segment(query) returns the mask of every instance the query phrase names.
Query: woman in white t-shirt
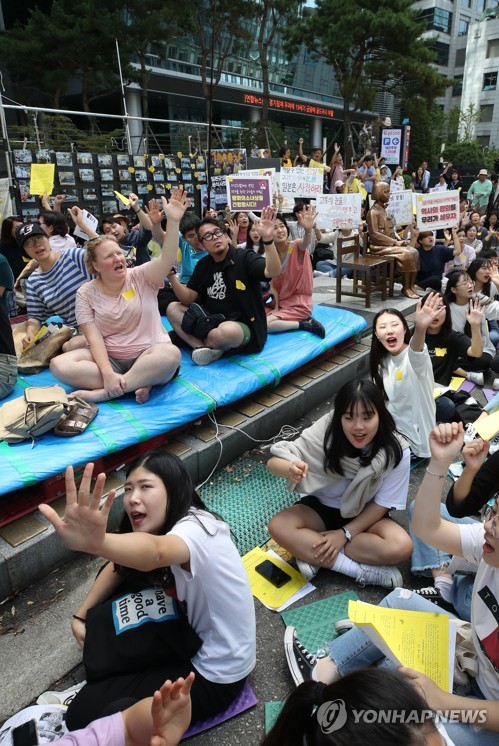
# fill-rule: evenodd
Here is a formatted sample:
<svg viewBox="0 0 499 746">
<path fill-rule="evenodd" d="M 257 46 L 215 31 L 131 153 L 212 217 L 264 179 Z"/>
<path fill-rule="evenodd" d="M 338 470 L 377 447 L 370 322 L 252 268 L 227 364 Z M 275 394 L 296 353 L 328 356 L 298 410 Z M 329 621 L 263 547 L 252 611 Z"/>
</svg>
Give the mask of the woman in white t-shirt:
<svg viewBox="0 0 499 746">
<path fill-rule="evenodd" d="M 412 551 L 412 542 L 404 529 L 388 517 L 391 509 L 405 510 L 406 505 L 411 455 L 407 443 L 396 431 L 392 416 L 386 408 L 382 393 L 370 380 L 354 380 L 341 387 L 336 397 L 334 410 L 319 419 L 293 442 L 283 441 L 271 447 L 272 456 L 267 465 L 273 475 L 288 478 L 287 488 L 305 494 L 296 504 L 273 517 L 269 524 L 269 534 L 297 558 L 298 567 L 306 579 L 311 579 L 321 567 L 347 575 L 363 586 L 369 584 L 393 588 L 402 584 L 402 577 L 395 565 L 409 557 Z"/>
<path fill-rule="evenodd" d="M 76 301 L 77 322 L 88 343 L 88 347 L 63 354 L 53 359 L 50 366 L 53 374 L 64 383 L 77 389 L 74 394 L 89 402 L 98 402 L 116 398 L 127 393 L 134 392 L 138 404 L 147 402 L 152 386 L 166 383 L 174 377 L 180 364 L 180 351 L 172 343 L 162 324 L 157 305 L 157 294 L 177 258 L 179 222 L 190 204 L 182 188 L 175 188 L 168 203 L 163 197 L 164 211 L 168 220 L 161 256 L 135 268 L 127 268 L 125 255 L 113 236 L 106 235 L 90 240 L 86 245 L 86 261 L 89 271 L 96 275 L 95 279 L 78 289 Z M 161 212 L 157 203 L 153 200 L 149 205 L 149 217 L 155 222 L 161 221 Z"/>
<path fill-rule="evenodd" d="M 435 402 L 433 394 L 434 384 L 432 364 L 425 341 L 426 333 L 442 301 L 438 294 L 430 293 L 424 305 L 420 301 L 416 308 L 414 333 L 411 338 L 410 330 L 403 315 L 397 309 L 388 309 L 380 311 L 373 320 L 373 333 L 370 354 L 370 369 L 372 379 L 385 395 L 388 409 L 393 417 L 397 429 L 409 442 L 412 454 L 425 458 L 429 456 L 428 436 L 435 423 Z"/>
<path fill-rule="evenodd" d="M 116 490 L 111 490 L 103 505 L 99 507 L 106 475 L 98 475 L 93 493 L 89 492 L 94 464 L 87 464 L 78 493 L 71 466 L 66 473 L 66 508 L 63 520 L 46 504 L 40 508 L 68 548 L 102 557 L 108 560 L 73 618 L 72 631 L 84 654 L 88 682 L 70 704 L 66 718 L 70 730 L 83 727 L 96 718 L 127 706 L 133 701 L 152 695 L 167 678 L 173 680 L 194 670 L 196 676 L 191 692 L 193 721 L 204 720 L 226 709 L 239 694 L 255 664 L 256 656 L 254 603 L 246 572 L 237 550 L 231 539 L 229 526 L 206 509 L 181 461 L 162 447 L 137 458 L 129 467 L 125 483 L 124 514 L 119 533 L 107 533 L 107 521 Z M 128 644 L 126 671 L 121 657 L 115 664 L 119 673 L 88 679 L 88 664 L 99 645 L 97 630 L 86 633 L 87 614 L 115 598 L 112 616 L 117 636 L 125 635 L 139 627 L 146 630 L 136 646 Z M 189 641 L 189 653 L 182 637 L 169 630 L 170 621 L 161 612 L 169 597 L 176 597 L 198 639 L 194 655 Z M 152 651 L 146 650 L 150 635 L 176 636 L 174 650 L 164 650 L 155 638 Z M 152 586 L 155 596 L 137 606 L 125 605 L 123 598 L 135 598 Z M 136 657 L 151 654 L 154 662 L 141 666 Z M 142 624 L 146 613 L 152 621 Z M 144 644 L 146 651 L 134 652 Z M 120 611 L 128 609 L 126 619 Z M 164 632 L 156 632 L 164 624 Z"/>
</svg>

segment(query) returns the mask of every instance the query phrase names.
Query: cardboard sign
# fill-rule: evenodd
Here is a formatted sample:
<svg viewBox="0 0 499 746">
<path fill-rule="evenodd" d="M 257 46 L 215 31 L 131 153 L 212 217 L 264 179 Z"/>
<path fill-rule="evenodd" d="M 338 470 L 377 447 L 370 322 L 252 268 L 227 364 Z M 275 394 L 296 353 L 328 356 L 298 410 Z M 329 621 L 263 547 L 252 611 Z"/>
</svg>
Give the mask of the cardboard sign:
<svg viewBox="0 0 499 746">
<path fill-rule="evenodd" d="M 323 186 L 324 176 L 322 170 L 314 168 L 285 168 L 281 169 L 281 177 L 280 192 L 285 199 L 304 198 L 315 198 L 323 193 Z"/>
<path fill-rule="evenodd" d="M 29 193 L 33 195 L 43 195 L 45 192 L 48 196 L 52 194 L 54 185 L 54 180 L 55 164 L 49 164 L 31 164 Z"/>
<path fill-rule="evenodd" d="M 382 129 L 381 146 L 381 152 L 380 156 L 385 158 L 387 164 L 400 164 L 400 158 L 402 138 L 402 129 Z"/>
<path fill-rule="evenodd" d="M 416 217 L 417 225 L 420 230 L 430 230 L 451 228 L 457 224 L 460 219 L 459 204 L 459 190 L 450 190 L 438 193 L 420 194 L 416 194 Z"/>
<path fill-rule="evenodd" d="M 412 223 L 413 219 L 413 213 L 412 198 L 413 194 L 411 190 L 401 191 L 391 192 L 389 201 L 386 206 L 386 213 L 390 218 L 394 226 L 404 226 Z"/>
<path fill-rule="evenodd" d="M 244 212 L 260 211 L 264 208 L 272 205 L 272 194 L 271 181 L 269 177 L 247 178 L 237 176 L 238 177 L 227 176 L 227 193 L 229 206 L 231 211 Z"/>
<path fill-rule="evenodd" d="M 330 230 L 334 228 L 349 229 L 357 229 L 361 220 L 361 206 L 362 198 L 360 194 L 322 194 L 317 197 L 315 204 L 318 213 L 316 223 L 319 228 L 325 228 Z"/>
</svg>

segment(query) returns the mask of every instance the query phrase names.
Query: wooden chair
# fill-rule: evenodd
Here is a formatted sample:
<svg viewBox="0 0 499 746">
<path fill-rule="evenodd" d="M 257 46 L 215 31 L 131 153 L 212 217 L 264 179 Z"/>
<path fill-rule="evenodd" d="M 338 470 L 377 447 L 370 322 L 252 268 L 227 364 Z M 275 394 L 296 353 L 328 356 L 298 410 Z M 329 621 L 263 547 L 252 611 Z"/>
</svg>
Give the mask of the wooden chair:
<svg viewBox="0 0 499 746">
<path fill-rule="evenodd" d="M 342 295 L 354 297 L 365 297 L 365 308 L 371 308 L 371 294 L 373 289 L 380 290 L 383 302 L 388 298 L 388 275 L 389 263 L 386 258 L 373 256 L 369 254 L 361 255 L 358 235 L 346 238 L 338 237 L 337 241 L 336 262 L 337 266 L 336 287 L 336 302 L 340 305 Z M 353 276 L 353 286 L 352 291 L 347 291 L 342 288 L 341 269 L 348 269 Z M 359 279 L 362 283 L 359 288 Z M 393 280 L 391 285 L 393 293 Z"/>
<path fill-rule="evenodd" d="M 394 298 L 394 287 L 395 271 L 396 257 L 388 255 L 384 255 L 384 257 L 388 262 L 389 267 L 388 276 L 388 294 L 390 298 Z M 364 249 L 361 248 L 361 254 L 365 255 L 370 253 L 369 242 L 369 235 L 367 231 L 363 235 L 364 245 Z"/>
</svg>

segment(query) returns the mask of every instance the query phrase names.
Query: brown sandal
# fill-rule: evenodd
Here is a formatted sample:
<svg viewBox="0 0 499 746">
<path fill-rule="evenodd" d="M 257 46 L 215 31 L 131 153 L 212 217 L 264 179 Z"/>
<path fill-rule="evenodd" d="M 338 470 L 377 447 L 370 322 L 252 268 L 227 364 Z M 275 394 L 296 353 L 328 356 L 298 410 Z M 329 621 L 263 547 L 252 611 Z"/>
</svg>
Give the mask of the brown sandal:
<svg viewBox="0 0 499 746">
<path fill-rule="evenodd" d="M 87 402 L 75 396 L 68 396 L 68 401 L 71 407 L 67 415 L 61 420 L 53 431 L 57 435 L 63 437 L 70 437 L 78 435 L 84 432 L 96 416 L 98 412 L 98 408 L 97 404 Z"/>
</svg>

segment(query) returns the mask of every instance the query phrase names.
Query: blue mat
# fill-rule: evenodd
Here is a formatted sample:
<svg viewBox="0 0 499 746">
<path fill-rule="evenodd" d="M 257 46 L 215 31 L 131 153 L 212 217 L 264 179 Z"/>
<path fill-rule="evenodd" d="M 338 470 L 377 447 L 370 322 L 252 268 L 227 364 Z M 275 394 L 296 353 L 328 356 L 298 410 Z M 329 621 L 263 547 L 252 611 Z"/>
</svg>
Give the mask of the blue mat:
<svg viewBox="0 0 499 746">
<path fill-rule="evenodd" d="M 307 332 L 298 331 L 271 335 L 261 353 L 254 355 L 229 355 L 203 368 L 193 364 L 187 351 L 182 351 L 181 374 L 174 382 L 163 387 L 155 387 L 147 404 L 137 405 L 131 395 L 99 405 L 99 414 L 83 435 L 69 439 L 64 439 L 48 434 L 39 439 L 33 448 L 30 441 L 14 445 L 0 442 L 0 495 L 31 485 L 62 472 L 70 464 L 82 464 L 177 428 L 201 417 L 218 407 L 225 406 L 249 395 L 265 386 L 278 384 L 281 377 L 363 330 L 367 324 L 361 316 L 343 309 L 315 306 L 312 314 L 325 326 L 327 333 L 324 340 Z M 57 382 L 49 371 L 20 379 L 10 399 L 20 396 L 28 385 L 50 385 Z"/>
</svg>

